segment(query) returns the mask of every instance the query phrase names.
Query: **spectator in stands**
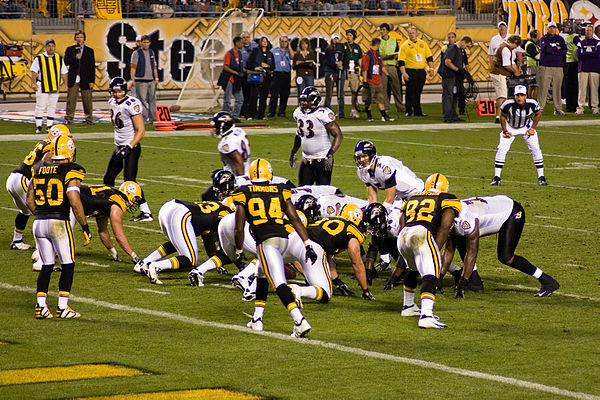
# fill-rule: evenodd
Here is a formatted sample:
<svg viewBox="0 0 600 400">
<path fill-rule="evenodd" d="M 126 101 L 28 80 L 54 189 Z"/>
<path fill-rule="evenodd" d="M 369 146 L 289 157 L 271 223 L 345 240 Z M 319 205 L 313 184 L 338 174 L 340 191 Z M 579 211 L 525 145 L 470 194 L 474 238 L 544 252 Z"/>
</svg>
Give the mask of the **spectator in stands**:
<svg viewBox="0 0 600 400">
<path fill-rule="evenodd" d="M 336 89 L 335 93 L 338 100 L 338 118 L 345 118 L 344 107 L 344 95 L 345 71 L 348 65 L 345 55 L 344 46 L 340 42 L 340 38 L 339 34 L 335 33 L 331 35 L 331 40 L 329 45 L 325 51 L 324 66 L 326 91 L 325 96 L 325 101 L 324 106 L 331 109 L 331 102 L 334 92 L 334 86 Z"/>
<path fill-rule="evenodd" d="M 291 62 L 293 55 L 293 50 L 291 49 L 288 36 L 280 36 L 279 43 L 279 47 L 274 48 L 272 51 L 274 57 L 275 69 L 273 73 L 273 78 L 271 84 L 270 92 L 271 98 L 269 104 L 268 117 L 274 117 L 276 113 L 280 117 L 285 117 L 285 113 L 290 92 L 291 78 Z M 277 110 L 278 98 L 279 100 L 279 109 Z"/>
<path fill-rule="evenodd" d="M 246 74 L 250 71 L 246 67 L 251 51 L 259 45 L 253 40 L 251 40 L 250 33 L 247 31 L 243 31 L 241 35 L 243 46 L 241 49 L 242 63 L 243 63 L 244 71 Z M 248 106 L 250 99 L 251 86 L 245 75 L 242 80 L 243 104 L 241 110 L 241 116 L 247 117 L 248 113 Z"/>
<path fill-rule="evenodd" d="M 527 63 L 526 73 L 535 77 L 535 84 L 531 85 L 528 90 L 528 97 L 530 98 L 537 99 L 537 95 L 539 82 L 538 74 L 539 70 L 540 48 L 539 47 L 539 31 L 536 29 L 532 29 L 529 33 L 529 38 L 525 43 L 523 47 L 527 56 Z"/>
<path fill-rule="evenodd" d="M 304 88 L 308 86 L 314 86 L 314 82 L 316 69 L 316 56 L 311 47 L 308 38 L 302 38 L 299 43 L 298 47 L 298 51 L 296 51 L 292 59 L 293 67 L 296 71 L 296 78 L 297 94 L 299 97 Z"/>
<path fill-rule="evenodd" d="M 381 37 L 381 43 L 379 49 L 384 65 L 384 67 L 387 73 L 382 75 L 382 82 L 384 90 L 386 94 L 384 101 L 386 111 L 390 111 L 390 99 L 388 96 L 389 91 L 388 86 L 391 88 L 391 94 L 393 94 L 395 104 L 398 113 L 402 113 L 405 109 L 402 100 L 401 84 L 396 65 L 397 55 L 398 57 L 399 45 L 397 39 L 389 35 L 391 29 L 389 24 L 384 23 L 379 26 Z"/>
<path fill-rule="evenodd" d="M 427 43 L 417 37 L 418 33 L 416 27 L 410 27 L 408 30 L 409 39 L 401 45 L 398 57 L 398 61 L 403 78 L 406 85 L 406 116 L 427 116 L 423 112 L 421 106 L 421 94 L 428 74 L 431 79 L 435 73 L 432 54 L 430 49 Z M 426 73 L 427 66 L 429 67 Z"/>
<path fill-rule="evenodd" d="M 146 3 L 140 0 L 135 0 L 129 11 L 128 16 L 130 18 L 141 18 L 148 19 L 154 17 L 151 10 Z"/>
<path fill-rule="evenodd" d="M 0 0 L 0 19 L 17 19 L 21 18 L 23 11 L 22 7 L 13 0 Z"/>
<path fill-rule="evenodd" d="M 271 52 L 272 46 L 267 37 L 264 36 L 260 38 L 258 47 L 252 50 L 248 59 L 246 68 L 254 73 L 260 72 L 262 78 L 262 82 L 251 82 L 250 99 L 248 103 L 247 115 L 247 119 L 255 119 L 260 120 L 264 119 L 268 96 L 270 88 L 273 73 L 275 66 L 273 53 Z M 258 101 L 258 110 L 257 107 L 257 99 Z"/>
<path fill-rule="evenodd" d="M 292 0 L 277 0 L 275 3 L 275 7 L 277 11 L 279 11 L 281 15 L 288 16 L 294 15 L 293 14 L 295 8 L 294 5 L 296 5 L 298 1 Z"/>
<path fill-rule="evenodd" d="M 583 114 L 585 105 L 589 103 L 587 93 L 589 87 L 590 95 L 590 103 L 593 114 L 600 114 L 599 105 L 598 89 L 600 81 L 600 40 L 594 37 L 594 29 L 592 25 L 587 25 L 585 29 L 585 36 L 577 45 L 578 67 L 579 76 L 578 79 L 579 86 L 578 107 L 575 114 Z"/>
<path fill-rule="evenodd" d="M 566 62 L 564 70 L 564 77 L 561 89 L 562 98 L 566 98 L 566 111 L 574 113 L 577 109 L 578 103 L 578 69 L 577 46 L 580 40 L 580 36 L 574 32 L 571 26 L 565 26 L 564 34 L 563 38 L 567 46 L 566 58 Z"/>
<path fill-rule="evenodd" d="M 219 85 L 224 89 L 223 107 L 223 111 L 231 112 L 233 118 L 235 122 L 239 122 L 240 114 L 244 100 L 242 87 L 242 83 L 244 79 L 244 71 L 241 50 L 243 46 L 243 40 L 239 35 L 233 38 L 233 48 L 226 52 L 224 57 L 223 72 L 219 79 Z M 234 106 L 232 113 L 230 103 L 232 95 L 234 98 Z"/>
<path fill-rule="evenodd" d="M 353 118 L 359 118 L 357 107 L 357 96 L 358 90 L 361 84 L 361 77 L 360 68 L 361 60 L 363 55 L 362 50 L 359 45 L 355 43 L 357 35 L 356 29 L 346 29 L 346 35 L 347 43 L 344 44 L 345 56 L 348 63 L 347 66 L 347 78 L 349 87 L 352 95 L 351 99 L 352 103 L 351 116 Z"/>
<path fill-rule="evenodd" d="M 379 52 L 379 48 L 381 41 L 379 38 L 373 38 L 369 49 L 364 54 L 361 63 L 361 68 L 363 81 L 367 83 L 369 88 L 366 103 L 366 113 L 369 122 L 373 121 L 371 110 L 371 106 L 374 102 L 378 107 L 382 116 L 382 121 L 395 121 L 389 117 L 385 109 L 384 99 L 386 96 L 382 82 L 382 75 L 388 75 Z"/>
<path fill-rule="evenodd" d="M 143 35 L 141 39 L 141 47 L 132 53 L 130 65 L 130 75 L 136 91 L 136 97 L 141 100 L 144 107 L 143 116 L 146 123 L 153 123 L 156 119 L 156 88 L 159 82 L 156 57 L 153 50 L 150 49 L 151 39 L 149 35 Z"/>
<path fill-rule="evenodd" d="M 301 14 L 301 15 L 310 16 L 315 12 L 317 5 L 317 4 L 316 0 L 299 0 L 298 3 L 298 7 Z"/>
<path fill-rule="evenodd" d="M 462 56 L 462 66 L 465 72 L 464 73 L 460 72 L 456 75 L 456 91 L 459 115 L 464 115 L 466 107 L 466 98 L 465 94 L 464 81 L 468 72 L 468 57 L 465 49 L 460 49 Z M 456 32 L 450 32 L 447 36 L 448 44 L 442 46 L 441 51 L 441 55 L 440 59 L 443 60 L 445 51 L 447 50 L 448 46 L 452 45 L 456 43 Z"/>
<path fill-rule="evenodd" d="M 566 115 L 562 110 L 561 93 L 561 88 L 563 76 L 564 58 L 567 51 L 567 47 L 563 38 L 557 34 L 557 24 L 551 21 L 548 25 L 548 33 L 540 39 L 540 68 L 539 72 L 540 76 L 540 87 L 537 99 L 542 110 L 544 109 L 550 84 L 552 84 L 553 91 L 554 115 Z"/>
<path fill-rule="evenodd" d="M 494 62 L 495 56 L 500 46 L 508 36 L 507 25 L 504 21 L 500 21 L 497 26 L 498 34 L 491 38 L 488 49 L 488 54 L 490 69 L 490 79 L 495 92 L 496 104 L 496 112 L 495 123 L 500 123 L 500 106 L 507 97 L 508 88 L 507 87 L 506 75 L 491 72 Z"/>
<path fill-rule="evenodd" d="M 465 121 L 457 116 L 456 112 L 457 98 L 455 89 L 457 74 L 461 73 L 463 69 L 463 64 L 462 60 L 463 54 L 460 50 L 472 47 L 472 39 L 468 36 L 464 36 L 460 41 L 455 44 L 448 46 L 441 63 L 438 72 L 442 77 L 442 106 L 444 122 L 449 123 Z"/>
</svg>

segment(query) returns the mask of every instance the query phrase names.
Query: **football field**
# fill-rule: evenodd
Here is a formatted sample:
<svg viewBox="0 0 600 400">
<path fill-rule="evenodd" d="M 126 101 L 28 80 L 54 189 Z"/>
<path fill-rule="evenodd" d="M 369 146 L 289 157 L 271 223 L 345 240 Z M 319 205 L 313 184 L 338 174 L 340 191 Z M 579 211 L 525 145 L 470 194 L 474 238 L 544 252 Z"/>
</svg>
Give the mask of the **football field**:
<svg viewBox="0 0 600 400">
<path fill-rule="evenodd" d="M 128 258 L 117 245 L 122 261 L 114 263 L 98 238 L 94 220 L 89 218 L 93 241 L 85 248 L 80 226 L 75 227 L 77 258 L 70 306 L 81 314 L 80 320 L 34 320 L 36 273 L 31 270 L 30 252 L 9 250 L 16 208 L 6 190 L 0 194 L 0 395 L 0 399 L 62 399 L 71 398 L 118 399 L 394 399 L 401 398 L 472 399 L 600 399 L 600 321 L 600 272 L 597 261 L 600 238 L 600 120 L 581 120 L 571 116 L 566 119 L 543 118 L 538 130 L 549 186 L 538 186 L 535 169 L 524 141 L 517 137 L 507 157 L 500 187 L 490 186 L 499 127 L 484 121 L 457 125 L 439 124 L 433 120 L 362 124 L 346 119 L 340 122 L 345 139 L 336 155 L 332 184 L 354 197 L 366 197 L 365 187 L 358 179 L 352 153 L 355 142 L 365 139 L 374 141 L 379 154 L 396 157 L 423 179 L 435 171 L 448 176 L 451 192 L 460 198 L 498 194 L 510 195 L 524 206 L 527 222 L 516 251 L 559 281 L 561 288 L 549 298 L 533 298 L 539 287 L 538 281 L 498 262 L 496 255 L 496 236 L 481 238 L 477 264 L 486 289 L 480 293 L 467 292 L 464 299 L 454 299 L 451 275 L 445 278 L 445 294 L 437 294 L 435 312 L 449 328 L 444 330 L 418 330 L 416 318 L 401 317 L 402 287 L 382 291 L 387 275 L 373 281 L 374 302 L 362 301 L 347 254 L 337 256 L 339 274 L 358 294 L 352 297 L 334 296 L 327 305 L 305 299 L 303 313 L 313 327 L 306 339 L 290 339 L 293 322 L 272 289 L 267 302 L 263 332 L 252 332 L 245 325 L 255 305 L 241 300 L 241 292 L 229 284 L 235 267 L 230 264 L 228 276 L 209 271 L 203 288 L 190 287 L 186 270 L 160 274 L 163 285 L 151 285 L 148 278 L 135 274 Z M 136 253 L 142 258 L 166 241 L 156 218 L 161 205 L 172 198 L 196 201 L 209 184 L 211 171 L 221 166 L 217 150 L 218 140 L 206 131 L 149 132 L 142 142 L 139 177 L 155 219 L 148 223 L 125 222 L 125 231 Z M 248 130 L 252 156 L 269 159 L 276 174 L 296 181 L 296 172 L 287 163 L 296 127 L 292 120 L 277 119 L 270 128 Z M 113 144 L 111 128 L 105 123 L 88 127 L 72 127 L 79 163 L 87 169 L 86 184 L 100 184 Z M 31 134 L 31 124 L 0 122 L 1 175 L 6 178 L 41 138 Z M 56 305 L 59 273 L 53 273 L 48 300 L 51 311 Z M 30 218 L 24 241 L 33 243 Z M 200 260 L 207 258 L 200 244 Z"/>
</svg>

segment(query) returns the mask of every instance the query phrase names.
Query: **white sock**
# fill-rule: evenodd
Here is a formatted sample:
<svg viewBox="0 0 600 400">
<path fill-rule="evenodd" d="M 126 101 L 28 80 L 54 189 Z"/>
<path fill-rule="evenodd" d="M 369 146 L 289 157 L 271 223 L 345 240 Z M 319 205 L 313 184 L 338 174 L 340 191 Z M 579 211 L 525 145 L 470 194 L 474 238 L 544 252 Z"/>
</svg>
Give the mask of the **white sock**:
<svg viewBox="0 0 600 400">
<path fill-rule="evenodd" d="M 203 274 L 210 270 L 216 269 L 217 267 L 216 263 L 212 259 L 209 259 L 197 267 L 195 269 Z"/>
<path fill-rule="evenodd" d="M 47 297 L 46 293 L 40 292 L 38 292 L 37 295 L 37 304 L 42 307 L 48 306 L 47 305 Z"/>
<path fill-rule="evenodd" d="M 290 310 L 290 314 L 296 324 L 300 324 L 303 318 L 304 318 L 302 313 L 298 307 L 295 307 Z"/>
<path fill-rule="evenodd" d="M 532 277 L 537 278 L 535 279 L 539 279 L 542 276 L 543 272 L 541 269 L 536 267 L 536 269 L 534 273 L 533 272 Z"/>
<path fill-rule="evenodd" d="M 151 253 L 145 258 L 143 260 L 144 263 L 153 262 L 153 261 L 157 261 L 163 258 L 163 256 L 159 250 L 157 249 Z"/>
<path fill-rule="evenodd" d="M 67 292 L 59 292 L 58 304 L 58 308 L 63 309 L 67 308 L 68 304 L 69 297 L 69 293 Z"/>
<path fill-rule="evenodd" d="M 389 253 L 387 254 L 381 254 L 380 257 L 380 261 L 384 262 L 389 264 L 391 260 L 390 258 L 390 254 Z"/>
<path fill-rule="evenodd" d="M 253 317 L 252 317 L 254 321 L 258 320 L 263 318 L 264 314 L 264 306 L 260 305 L 256 305 L 254 310 Z"/>
<path fill-rule="evenodd" d="M 421 299 L 421 316 L 432 316 L 433 314 L 433 309 L 435 301 L 430 298 L 426 297 Z"/>
<path fill-rule="evenodd" d="M 23 232 L 19 232 L 16 230 L 14 230 L 13 238 L 13 242 L 20 241 L 24 240 L 23 239 Z"/>
<path fill-rule="evenodd" d="M 151 214 L 151 211 L 149 206 L 147 202 L 143 202 L 145 203 L 140 204 L 139 209 L 140 207 L 140 211 L 144 213 Z"/>
<path fill-rule="evenodd" d="M 312 299 L 316 299 L 318 292 L 317 288 L 313 286 L 300 286 L 302 290 L 301 291 L 301 295 L 302 297 L 306 297 Z"/>
<path fill-rule="evenodd" d="M 495 176 L 500 177 L 501 175 L 502 168 L 495 167 Z"/>
<path fill-rule="evenodd" d="M 451 263 L 448 269 L 449 272 L 452 272 L 460 270 L 461 268 L 457 265 L 453 263 Z"/>
<path fill-rule="evenodd" d="M 256 276 L 258 269 L 257 263 L 254 260 L 251 262 L 245 267 L 236 274 L 242 278 L 249 279 L 249 277 L 253 275 Z"/>
<path fill-rule="evenodd" d="M 403 306 L 410 306 L 414 304 L 415 292 L 413 291 L 404 290 Z"/>
<path fill-rule="evenodd" d="M 474 264 L 473 271 L 476 271 L 478 269 L 476 264 Z"/>
<path fill-rule="evenodd" d="M 165 260 L 161 260 L 152 262 L 152 264 L 155 268 L 157 272 L 163 271 L 165 270 L 169 270 L 173 269 L 173 265 L 169 258 Z"/>
<path fill-rule="evenodd" d="M 544 176 L 544 168 L 542 167 L 543 168 L 538 168 L 536 169 L 537 171 L 538 178 L 542 176 Z"/>
</svg>

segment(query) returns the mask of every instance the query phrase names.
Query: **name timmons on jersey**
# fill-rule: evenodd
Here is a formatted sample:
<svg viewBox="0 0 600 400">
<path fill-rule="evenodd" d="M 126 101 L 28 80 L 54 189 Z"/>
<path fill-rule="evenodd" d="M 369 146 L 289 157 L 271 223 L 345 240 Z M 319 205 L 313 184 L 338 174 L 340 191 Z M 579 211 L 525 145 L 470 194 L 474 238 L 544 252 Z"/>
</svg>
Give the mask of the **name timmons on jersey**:
<svg viewBox="0 0 600 400">
<path fill-rule="evenodd" d="M 251 185 L 250 187 L 249 185 L 249 190 L 253 192 L 271 192 L 275 193 L 279 191 L 278 190 L 277 187 L 273 186 L 257 186 Z"/>
<path fill-rule="evenodd" d="M 39 174 L 55 174 L 57 171 L 58 166 L 41 166 L 39 170 Z"/>
</svg>

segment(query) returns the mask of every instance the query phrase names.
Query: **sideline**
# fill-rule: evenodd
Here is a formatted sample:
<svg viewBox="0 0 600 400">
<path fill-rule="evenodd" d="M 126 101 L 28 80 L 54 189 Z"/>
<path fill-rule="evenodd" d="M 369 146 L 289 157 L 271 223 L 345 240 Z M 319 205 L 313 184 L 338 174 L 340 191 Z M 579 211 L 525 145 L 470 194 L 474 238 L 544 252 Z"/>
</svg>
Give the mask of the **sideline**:
<svg viewBox="0 0 600 400">
<path fill-rule="evenodd" d="M 173 313 L 107 302 L 95 299 L 71 295 L 71 300 L 96 306 L 117 310 L 169 319 L 194 325 L 213 328 L 226 329 L 248 334 L 254 334 L 268 337 L 274 339 L 288 341 L 311 346 L 325 348 L 360 356 L 406 364 L 424 368 L 436 370 L 457 375 L 500 383 L 577 399 L 592 400 L 600 400 L 600 396 L 580 392 L 576 392 L 538 383 L 487 373 L 448 366 L 443 364 L 366 350 L 323 341 L 305 338 L 301 339 L 293 338 L 287 335 L 279 333 L 264 331 L 257 332 L 241 326 L 208 321 Z M 30 293 L 36 293 L 34 288 L 0 282 L 1 289 Z"/>
</svg>

